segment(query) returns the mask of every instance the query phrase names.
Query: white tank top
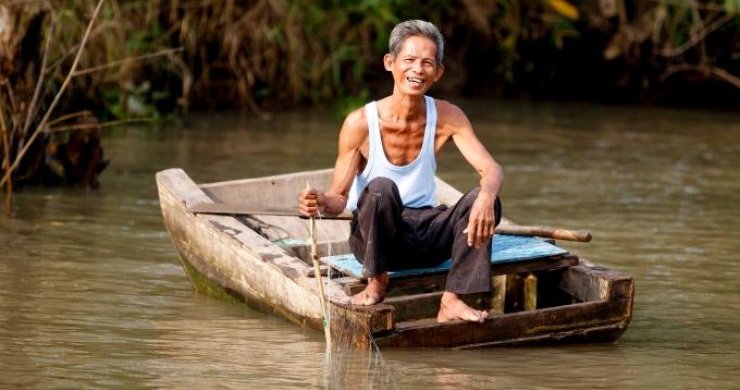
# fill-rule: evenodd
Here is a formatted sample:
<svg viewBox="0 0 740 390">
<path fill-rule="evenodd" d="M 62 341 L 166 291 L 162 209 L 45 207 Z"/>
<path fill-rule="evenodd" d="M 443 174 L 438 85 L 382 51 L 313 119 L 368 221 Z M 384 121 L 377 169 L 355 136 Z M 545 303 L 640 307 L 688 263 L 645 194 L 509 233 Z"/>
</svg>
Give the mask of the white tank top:
<svg viewBox="0 0 740 390">
<path fill-rule="evenodd" d="M 397 166 L 387 160 L 382 143 L 378 117 L 377 102 L 368 103 L 365 108 L 369 131 L 369 155 L 367 163 L 363 171 L 356 176 L 350 190 L 347 206 L 350 210 L 355 210 L 360 195 L 370 181 L 378 177 L 384 177 L 392 180 L 397 185 L 404 207 L 420 208 L 434 205 L 436 186 L 435 180 L 436 164 L 434 149 L 437 114 L 433 98 L 425 96 L 426 110 L 426 125 L 421 149 L 415 160 L 405 166 Z"/>
</svg>

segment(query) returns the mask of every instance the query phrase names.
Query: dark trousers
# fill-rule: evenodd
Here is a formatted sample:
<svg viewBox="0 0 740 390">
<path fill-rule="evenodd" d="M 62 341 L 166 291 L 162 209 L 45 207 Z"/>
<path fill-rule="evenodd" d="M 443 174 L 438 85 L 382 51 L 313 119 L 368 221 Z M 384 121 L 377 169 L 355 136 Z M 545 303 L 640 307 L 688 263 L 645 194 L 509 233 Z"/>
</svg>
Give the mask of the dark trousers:
<svg viewBox="0 0 740 390">
<path fill-rule="evenodd" d="M 435 266 L 450 258 L 452 263 L 446 282 L 446 291 L 462 294 L 490 291 L 491 246 L 489 242 L 477 249 L 468 246 L 466 229 L 471 208 L 479 192 L 478 187 L 464 195 L 457 204 L 451 207 L 442 206 L 416 209 L 404 207 L 397 187 L 394 182 L 386 178 L 376 178 L 371 181 L 358 199 L 358 208 L 354 213 L 349 240 L 350 247 L 355 256 L 362 264 L 365 276 L 375 276 L 387 271 Z M 497 226 L 501 217 L 501 204 L 497 197 L 494 207 Z"/>
</svg>

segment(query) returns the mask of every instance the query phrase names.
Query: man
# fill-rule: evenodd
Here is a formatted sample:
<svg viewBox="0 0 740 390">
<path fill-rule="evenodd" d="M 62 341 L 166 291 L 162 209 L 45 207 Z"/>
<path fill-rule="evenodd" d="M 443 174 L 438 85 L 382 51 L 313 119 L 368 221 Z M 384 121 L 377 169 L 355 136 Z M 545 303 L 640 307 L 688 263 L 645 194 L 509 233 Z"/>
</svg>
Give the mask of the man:
<svg viewBox="0 0 740 390">
<path fill-rule="evenodd" d="M 490 268 L 491 240 L 500 215 L 500 204 L 497 197 L 503 181 L 502 170 L 475 135 L 467 116 L 454 104 L 425 96 L 426 91 L 445 73 L 442 63 L 444 44 L 441 34 L 433 24 L 417 19 L 395 25 L 389 40 L 389 53 L 383 57 L 384 67 L 393 75 L 394 87 L 391 95 L 348 114 L 340 130 L 338 152 L 331 189 L 325 192 L 315 189 L 306 189 L 300 194 L 299 208 L 302 215 L 311 216 L 340 213 L 347 207 L 354 211 L 349 244 L 357 259 L 362 262 L 369 283 L 364 290 L 352 297 L 352 304 L 369 305 L 379 303 L 384 299 L 388 283 L 388 270 L 434 266 L 452 257 L 452 262 L 437 318 L 441 322 L 458 319 L 479 322 L 484 321 L 489 312 L 474 309 L 463 302 L 459 295 L 490 291 Z M 453 208 L 434 207 L 436 156 L 451 139 L 464 157 L 480 175 L 480 187 L 468 193 Z"/>
</svg>

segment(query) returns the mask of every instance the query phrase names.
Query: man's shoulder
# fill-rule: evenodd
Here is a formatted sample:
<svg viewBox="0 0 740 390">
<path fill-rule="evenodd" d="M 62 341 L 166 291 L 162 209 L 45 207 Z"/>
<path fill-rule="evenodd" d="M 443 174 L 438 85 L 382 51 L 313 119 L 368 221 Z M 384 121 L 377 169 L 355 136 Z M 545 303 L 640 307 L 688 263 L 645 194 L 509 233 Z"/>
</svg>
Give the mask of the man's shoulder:
<svg viewBox="0 0 740 390">
<path fill-rule="evenodd" d="M 367 122 L 366 112 L 364 106 L 351 111 L 345 118 L 343 127 L 353 130 L 364 130 L 366 131 L 368 127 Z"/>
<path fill-rule="evenodd" d="M 340 137 L 351 142 L 353 144 L 362 144 L 367 138 L 369 133 L 369 129 L 365 112 L 364 107 L 360 107 L 347 114 L 341 129 L 341 133 Z"/>
<path fill-rule="evenodd" d="M 465 123 L 469 123 L 467 117 L 460 107 L 448 101 L 440 99 L 435 99 L 435 104 L 437 111 L 438 122 L 442 124 L 458 126 Z"/>
<path fill-rule="evenodd" d="M 464 115 L 463 111 L 456 105 L 446 100 L 440 99 L 435 99 L 435 105 L 437 109 L 438 115 Z"/>
</svg>

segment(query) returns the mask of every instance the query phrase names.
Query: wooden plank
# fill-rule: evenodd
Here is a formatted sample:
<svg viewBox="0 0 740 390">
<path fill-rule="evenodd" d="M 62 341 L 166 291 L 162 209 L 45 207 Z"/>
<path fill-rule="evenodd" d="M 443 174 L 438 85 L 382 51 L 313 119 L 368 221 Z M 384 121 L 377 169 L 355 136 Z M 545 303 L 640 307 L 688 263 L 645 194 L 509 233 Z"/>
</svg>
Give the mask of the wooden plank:
<svg viewBox="0 0 740 390">
<path fill-rule="evenodd" d="M 394 314 L 396 323 L 415 319 L 428 318 L 436 318 L 440 305 L 442 294 L 442 290 L 437 292 L 391 297 L 385 300 L 384 303 L 395 308 Z M 490 306 L 490 295 L 483 293 L 477 293 L 475 294 L 467 294 L 461 297 L 466 304 L 480 310 L 487 310 Z"/>
<path fill-rule="evenodd" d="M 394 307 L 383 303 L 369 306 L 358 306 L 333 302 L 332 301 L 330 318 L 331 322 L 331 329 L 334 345 L 349 345 L 359 349 L 370 349 L 372 340 L 370 335 L 377 334 L 385 334 L 391 331 L 395 328 L 395 322 Z"/>
<path fill-rule="evenodd" d="M 515 273 L 528 272 L 556 269 L 571 267 L 579 264 L 579 259 L 577 256 L 569 255 L 562 255 L 539 259 L 524 261 L 526 262 L 517 263 L 494 265 L 492 267 L 492 271 L 493 275 L 502 275 Z"/>
<path fill-rule="evenodd" d="M 447 277 L 446 273 L 423 275 L 418 277 L 390 279 L 388 287 L 388 297 L 402 295 L 423 293 L 443 290 L 445 286 Z M 343 288 L 346 294 L 351 296 L 363 290 L 366 286 L 366 282 L 363 280 L 352 278 L 343 284 Z"/>
<path fill-rule="evenodd" d="M 547 333 L 535 336 L 528 336 L 512 339 L 501 339 L 488 342 L 474 343 L 456 347 L 454 348 L 463 350 L 479 348 L 502 347 L 533 346 L 537 346 L 557 344 L 588 343 L 604 343 L 615 342 L 626 329 L 629 323 L 621 322 L 616 322 L 601 326 L 592 326 L 566 331 Z"/>
<path fill-rule="evenodd" d="M 580 301 L 590 301 L 614 298 L 631 298 L 634 294 L 634 285 L 633 280 L 629 275 L 593 265 L 585 261 L 584 264 L 565 270 L 560 284 L 561 289 L 567 292 Z"/>
<path fill-rule="evenodd" d="M 431 319 L 396 323 L 396 331 L 385 336 L 379 335 L 375 340 L 380 347 L 456 347 L 486 343 L 504 342 L 515 344 L 543 338 L 564 340 L 581 332 L 604 327 L 616 327 L 624 329 L 629 321 L 625 316 L 626 300 L 617 300 L 613 301 L 599 301 L 502 315 L 490 317 L 482 323 L 473 323 L 461 321 L 454 321 L 440 324 Z"/>
<path fill-rule="evenodd" d="M 423 318 L 435 318 L 439 309 L 442 293 L 441 291 L 412 295 L 408 295 L 386 298 L 385 303 L 395 308 L 395 320 L 399 322 Z"/>
<path fill-rule="evenodd" d="M 210 197 L 215 203 L 235 203 L 258 207 L 266 205 L 282 208 L 297 208 L 297 198 L 301 190 L 305 188 L 307 181 L 313 188 L 330 188 L 332 177 L 332 169 L 320 170 L 296 172 L 255 178 L 251 178 L 203 184 L 199 185 L 202 191 Z"/>
</svg>

